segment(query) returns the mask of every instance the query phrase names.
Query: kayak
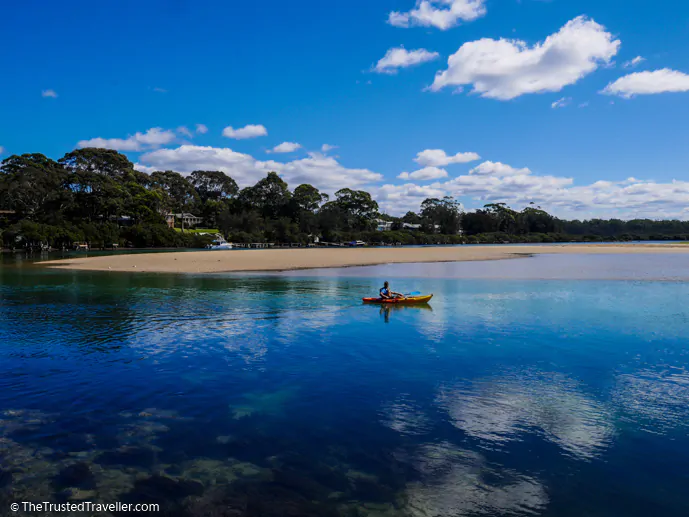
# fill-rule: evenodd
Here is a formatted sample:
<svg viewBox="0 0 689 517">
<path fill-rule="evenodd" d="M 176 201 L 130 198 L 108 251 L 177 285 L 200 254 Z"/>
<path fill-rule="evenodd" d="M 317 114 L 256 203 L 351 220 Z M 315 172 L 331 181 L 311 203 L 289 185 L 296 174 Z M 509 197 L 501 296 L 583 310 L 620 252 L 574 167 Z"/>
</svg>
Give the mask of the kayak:
<svg viewBox="0 0 689 517">
<path fill-rule="evenodd" d="M 429 302 L 433 296 L 433 294 L 428 295 L 412 296 L 404 298 L 385 299 L 379 298 L 363 298 L 363 303 L 388 304 L 424 304 Z"/>
</svg>

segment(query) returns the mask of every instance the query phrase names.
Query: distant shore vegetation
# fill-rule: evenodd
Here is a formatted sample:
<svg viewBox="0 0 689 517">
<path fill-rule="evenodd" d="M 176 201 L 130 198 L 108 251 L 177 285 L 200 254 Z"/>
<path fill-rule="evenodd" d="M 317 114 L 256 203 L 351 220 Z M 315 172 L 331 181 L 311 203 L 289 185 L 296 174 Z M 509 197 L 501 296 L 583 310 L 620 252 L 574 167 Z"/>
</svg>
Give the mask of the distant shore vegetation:
<svg viewBox="0 0 689 517">
<path fill-rule="evenodd" d="M 333 199 L 310 184 L 297 185 L 293 190 L 273 171 L 252 186 L 240 189 L 234 179 L 222 172 L 198 170 L 186 176 L 173 171 L 141 172 L 123 154 L 107 149 L 86 148 L 73 151 L 56 161 L 41 154 L 12 155 L 0 164 L 0 235 L 4 247 L 12 249 L 70 249 L 85 243 L 91 248 L 132 247 L 205 247 L 218 232 L 230 242 L 299 245 L 361 241 L 372 245 L 387 244 L 413 245 L 495 243 L 584 242 L 650 240 L 689 240 L 689 222 L 674 220 L 561 220 L 532 203 L 518 212 L 503 203 L 486 204 L 482 209 L 464 212 L 456 200 L 449 198 L 423 200 L 419 212 L 409 212 L 402 217 L 394 217 L 380 212 L 378 204 L 368 192 L 345 188 L 336 192 Z"/>
</svg>

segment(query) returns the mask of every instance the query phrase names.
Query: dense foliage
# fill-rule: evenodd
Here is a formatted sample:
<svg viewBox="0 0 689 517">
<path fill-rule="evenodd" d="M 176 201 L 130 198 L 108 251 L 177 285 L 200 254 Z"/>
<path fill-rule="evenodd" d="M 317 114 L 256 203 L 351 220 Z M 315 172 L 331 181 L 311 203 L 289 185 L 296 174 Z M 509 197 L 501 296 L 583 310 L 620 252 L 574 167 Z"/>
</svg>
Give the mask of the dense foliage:
<svg viewBox="0 0 689 517">
<path fill-rule="evenodd" d="M 346 188 L 335 193 L 334 200 L 309 184 L 299 185 L 293 190 L 273 171 L 253 186 L 241 190 L 233 179 L 219 171 L 196 171 L 187 177 L 173 171 L 160 171 L 147 174 L 136 170 L 126 156 L 111 150 L 86 148 L 72 151 L 56 162 L 40 154 L 12 155 L 0 164 L 0 230 L 5 247 L 70 247 L 76 242 L 88 242 L 91 247 L 109 247 L 114 244 L 139 247 L 193 247 L 206 245 L 211 237 L 169 228 L 164 215 L 171 213 L 190 213 L 203 218 L 203 227 L 219 229 L 228 240 L 235 242 L 310 243 L 316 240 L 339 243 L 360 240 L 370 243 L 431 244 L 445 243 L 593 241 L 600 240 L 689 239 L 689 223 L 680 221 L 612 220 L 563 221 L 532 205 L 518 212 L 502 203 L 489 204 L 480 210 L 464 213 L 454 198 L 425 199 L 419 213 L 409 212 L 400 219 L 379 213 L 378 205 L 368 192 Z M 390 221 L 389 231 L 376 231 L 377 219 Z"/>
</svg>

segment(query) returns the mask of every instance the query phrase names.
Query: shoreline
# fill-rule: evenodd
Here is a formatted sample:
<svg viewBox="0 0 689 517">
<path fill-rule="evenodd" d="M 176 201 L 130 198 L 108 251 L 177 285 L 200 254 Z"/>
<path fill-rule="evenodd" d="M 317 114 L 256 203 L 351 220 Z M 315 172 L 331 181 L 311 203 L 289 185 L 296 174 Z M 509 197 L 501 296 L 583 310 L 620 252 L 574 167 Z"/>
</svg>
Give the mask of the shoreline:
<svg viewBox="0 0 689 517">
<path fill-rule="evenodd" d="M 126 254 L 53 260 L 37 263 L 42 267 L 72 270 L 150 273 L 218 273 L 271 272 L 369 266 L 400 263 L 431 263 L 500 260 L 523 258 L 541 254 L 626 254 L 681 253 L 689 254 L 689 244 L 595 244 L 573 245 L 554 244 L 550 245 L 470 246 L 403 248 L 356 248 L 253 250 L 249 252 L 237 250 Z"/>
</svg>

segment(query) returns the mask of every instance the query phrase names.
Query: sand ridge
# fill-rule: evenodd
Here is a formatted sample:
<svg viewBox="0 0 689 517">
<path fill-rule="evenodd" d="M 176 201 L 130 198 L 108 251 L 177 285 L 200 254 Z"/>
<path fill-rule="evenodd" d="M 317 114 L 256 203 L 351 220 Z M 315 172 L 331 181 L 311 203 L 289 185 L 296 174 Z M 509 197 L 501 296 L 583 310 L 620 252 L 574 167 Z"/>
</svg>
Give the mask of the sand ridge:
<svg viewBox="0 0 689 517">
<path fill-rule="evenodd" d="M 205 273 L 276 271 L 361 266 L 395 263 L 417 263 L 475 261 L 510 259 L 540 254 L 614 254 L 689 253 L 689 244 L 593 244 L 571 245 L 554 244 L 548 245 L 486 246 L 472 245 L 449 247 L 332 248 L 300 249 L 237 250 L 128 254 L 117 254 L 105 256 L 75 258 L 42 262 L 44 266 L 76 270 L 163 273 Z"/>
</svg>

